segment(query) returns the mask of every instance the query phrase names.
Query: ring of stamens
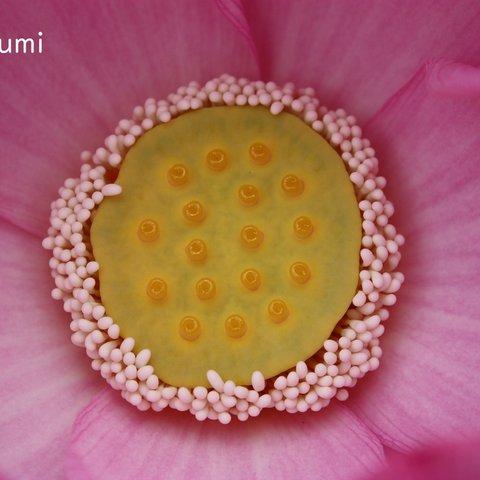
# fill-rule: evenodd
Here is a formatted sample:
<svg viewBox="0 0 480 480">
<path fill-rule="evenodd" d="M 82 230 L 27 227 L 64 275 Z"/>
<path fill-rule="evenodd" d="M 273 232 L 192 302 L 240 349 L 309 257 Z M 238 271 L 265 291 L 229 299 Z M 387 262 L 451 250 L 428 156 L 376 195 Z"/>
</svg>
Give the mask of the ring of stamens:
<svg viewBox="0 0 480 480">
<path fill-rule="evenodd" d="M 378 368 L 381 351 L 379 340 L 384 330 L 383 323 L 389 316 L 388 308 L 395 303 L 397 292 L 403 281 L 403 275 L 396 270 L 404 240 L 389 221 L 394 209 L 383 193 L 385 179 L 377 175 L 378 164 L 373 150 L 353 118 L 342 110 L 328 111 L 316 103 L 311 89 L 296 91 L 290 85 L 280 88 L 272 83 L 250 82 L 224 76 L 201 87 L 195 83 L 177 93 L 174 100 L 157 104 L 149 101 L 143 111 L 155 110 L 155 115 L 142 117 L 137 112 L 133 120 L 121 122 L 114 135 L 107 138 L 105 147 L 99 148 L 95 154 L 84 153 L 80 179 L 67 179 L 60 191 L 60 198 L 52 203 L 51 226 L 42 246 L 54 253 L 49 263 L 57 286 L 52 290 L 52 297 L 63 301 L 65 310 L 72 315 L 72 343 L 86 348 L 93 358 L 92 365 L 115 388 L 121 390 L 124 398 L 141 410 L 149 408 L 159 411 L 169 405 L 182 410 L 186 405 L 199 420 L 211 418 L 227 424 L 233 414 L 241 420 L 257 415 L 264 408 L 292 411 L 319 410 L 327 406 L 331 399 L 346 400 L 349 388 L 367 372 Z M 150 354 L 148 350 L 134 351 L 135 341 L 131 338 L 121 338 L 119 326 L 106 313 L 99 300 L 97 288 L 99 265 L 92 257 L 89 245 L 88 232 L 92 214 L 105 197 L 120 195 L 121 187 L 106 180 L 105 173 L 117 170 L 126 153 L 142 134 L 158 122 L 169 122 L 173 116 L 189 110 L 230 102 L 237 105 L 256 104 L 260 101 L 274 115 L 286 110 L 296 115 L 327 139 L 342 156 L 359 199 L 363 235 L 360 256 L 359 286 L 350 308 L 335 330 L 334 339 L 326 340 L 321 350 L 306 362 L 300 362 L 286 375 L 278 375 L 267 388 L 260 372 L 253 372 L 251 386 L 247 388 L 233 385 L 209 371 L 210 392 L 226 395 L 222 401 L 204 388 L 174 388 L 163 384 L 148 365 Z M 126 389 L 125 369 L 134 360 L 139 380 L 147 386 L 142 391 Z M 180 188 L 188 182 L 188 173 L 178 169 L 167 179 Z M 230 398 L 246 402 L 247 410 L 224 406 L 222 413 L 216 406 Z M 205 407 L 195 408 L 194 400 L 199 400 Z M 293 388 L 299 396 L 293 397 Z"/>
</svg>

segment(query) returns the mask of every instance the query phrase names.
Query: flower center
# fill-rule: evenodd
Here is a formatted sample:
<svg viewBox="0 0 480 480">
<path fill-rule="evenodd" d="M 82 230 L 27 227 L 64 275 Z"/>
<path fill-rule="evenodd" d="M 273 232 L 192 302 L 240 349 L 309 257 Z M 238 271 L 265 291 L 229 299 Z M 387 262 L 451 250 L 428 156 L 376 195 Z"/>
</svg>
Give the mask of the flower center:
<svg viewBox="0 0 480 480">
<path fill-rule="evenodd" d="M 306 359 L 319 350 L 349 306 L 358 282 L 361 221 L 353 187 L 340 157 L 321 136 L 312 131 L 310 127 L 290 114 L 272 115 L 261 107 L 217 107 L 184 114 L 170 123 L 151 128 L 127 154 L 116 182 L 122 186 L 122 194 L 104 199 L 93 218 L 91 238 L 95 259 L 101 264 L 99 285 L 102 302 L 108 313 L 120 327 L 123 337 L 134 337 L 136 350 L 148 349 L 153 353 L 150 362 L 160 379 L 174 386 L 208 386 L 206 372 L 212 369 L 239 385 L 250 384 L 252 372 L 258 370 L 268 379 Z"/>
</svg>

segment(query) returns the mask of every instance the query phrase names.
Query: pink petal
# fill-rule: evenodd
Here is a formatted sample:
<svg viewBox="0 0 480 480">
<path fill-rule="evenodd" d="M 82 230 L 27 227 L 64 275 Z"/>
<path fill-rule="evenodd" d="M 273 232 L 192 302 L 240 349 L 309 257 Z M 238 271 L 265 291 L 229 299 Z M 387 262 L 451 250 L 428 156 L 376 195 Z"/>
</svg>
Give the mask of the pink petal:
<svg viewBox="0 0 480 480">
<path fill-rule="evenodd" d="M 75 417 L 99 388 L 101 381 L 90 369 L 84 354 L 70 343 L 68 320 L 56 303 L 49 296 L 50 281 L 46 258 L 46 254 L 42 256 L 38 240 L 2 222 L 1 226 L 0 249 L 2 253 L 0 262 L 2 274 L 0 293 L 0 304 L 2 308 L 0 354 L 1 361 L 0 376 L 0 473 L 10 478 L 32 479 L 45 478 L 54 479 L 62 477 L 65 446 L 65 439 Z"/>
<path fill-rule="evenodd" d="M 214 478 L 243 479 L 291 478 L 312 479 L 349 479 L 376 469 L 383 463 L 383 449 L 376 438 L 364 427 L 348 409 L 333 405 L 327 413 L 289 415 L 263 411 L 260 417 L 241 423 L 235 420 L 226 427 L 209 421 L 200 423 L 188 414 L 175 412 L 150 413 L 140 412 L 121 401 L 114 392 L 107 391 L 97 397 L 77 418 L 71 440 L 68 476 L 69 480 L 92 479 L 119 480 L 136 478 L 149 479 L 210 479 Z"/>
<path fill-rule="evenodd" d="M 396 223 L 407 239 L 401 269 L 407 276 L 397 305 L 389 322 L 383 344 L 385 354 L 379 373 L 368 377 L 354 394 L 356 411 L 389 446 L 404 449 L 433 440 L 452 439 L 469 436 L 480 428 L 480 405 L 478 401 L 480 352 L 478 345 L 480 318 L 478 303 L 480 292 L 478 277 L 480 269 L 480 217 L 478 213 L 480 194 L 478 153 L 480 149 L 480 90 L 467 96 L 465 86 L 472 72 L 471 68 L 442 61 L 426 65 L 385 106 L 366 127 L 366 136 L 373 142 L 389 183 L 389 194 L 397 207 Z M 449 78 L 448 89 L 438 87 L 438 78 Z"/>
<path fill-rule="evenodd" d="M 205 81 L 227 71 L 236 75 L 258 76 L 255 60 L 245 39 L 212 2 L 181 1 L 171 2 L 143 1 L 141 5 L 127 1 L 109 3 L 48 1 L 40 3 L 10 1 L 3 3 L 0 24 L 2 38 L 15 38 L 20 32 L 37 37 L 38 28 L 43 30 L 44 53 L 33 55 L 2 55 L 0 66 L 0 147 L 2 154 L 0 177 L 0 214 L 28 231 L 43 235 L 47 225 L 49 203 L 65 178 L 78 173 L 80 152 L 84 149 L 97 149 L 119 120 L 130 115 L 133 107 L 151 96 L 161 98 L 179 86 L 193 80 Z"/>
<path fill-rule="evenodd" d="M 306 0 L 261 0 L 253 2 L 245 2 L 250 27 L 259 52 L 263 77 L 280 82 L 293 81 L 308 86 L 315 87 L 321 101 L 331 108 L 343 107 L 360 118 L 369 118 L 425 61 L 435 57 L 445 56 L 462 62 L 478 62 L 480 51 L 478 36 L 480 25 L 480 3 L 464 0 L 455 3 L 455 9 L 448 0 L 437 1 L 411 0 L 398 2 L 344 0 L 332 2 L 317 2 Z"/>
<path fill-rule="evenodd" d="M 431 448 L 419 451 L 409 455 L 399 455 L 395 457 L 389 462 L 389 466 L 384 470 L 369 478 L 372 480 L 430 480 L 477 480 L 480 476 L 480 457 L 478 454 L 480 447 L 480 442 L 478 439 L 470 443 L 451 444 L 449 443 L 440 448 Z"/>
</svg>

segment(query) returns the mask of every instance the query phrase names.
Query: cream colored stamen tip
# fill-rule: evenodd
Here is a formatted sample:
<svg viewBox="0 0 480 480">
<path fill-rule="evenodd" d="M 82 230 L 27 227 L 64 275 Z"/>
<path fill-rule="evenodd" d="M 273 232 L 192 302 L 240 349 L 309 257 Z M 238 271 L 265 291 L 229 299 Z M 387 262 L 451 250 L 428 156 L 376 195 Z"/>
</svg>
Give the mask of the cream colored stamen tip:
<svg viewBox="0 0 480 480">
<path fill-rule="evenodd" d="M 165 299 L 167 295 L 167 284 L 163 279 L 159 278 L 153 278 L 148 282 L 146 290 L 147 295 L 152 299 L 156 301 L 161 301 Z"/>
<path fill-rule="evenodd" d="M 261 283 L 261 278 L 260 274 L 257 270 L 253 269 L 247 269 L 242 272 L 241 277 L 241 282 L 248 290 L 252 291 L 256 291 L 260 287 Z"/>
<path fill-rule="evenodd" d="M 186 220 L 193 222 L 198 223 L 202 222 L 205 218 L 205 210 L 201 203 L 197 201 L 192 201 L 188 203 L 183 207 L 183 214 Z"/>
<path fill-rule="evenodd" d="M 159 235 L 159 230 L 157 222 L 151 219 L 146 219 L 141 221 L 138 227 L 137 234 L 140 240 L 144 242 L 151 242 L 157 239 Z"/>
<path fill-rule="evenodd" d="M 271 158 L 271 153 L 269 148 L 265 145 L 261 143 L 255 143 L 250 146 L 249 151 L 251 157 L 254 162 L 259 165 L 263 165 L 269 162 Z"/>
<path fill-rule="evenodd" d="M 169 183 L 173 186 L 180 186 L 185 184 L 188 180 L 188 173 L 187 169 L 184 165 L 180 164 L 176 164 L 169 169 L 167 173 L 167 179 Z"/>
<path fill-rule="evenodd" d="M 258 248 L 262 244 L 264 239 L 264 235 L 262 231 L 260 231 L 257 227 L 252 225 L 248 225 L 243 228 L 241 232 L 241 238 L 244 245 L 249 248 L 254 249 Z"/>
<path fill-rule="evenodd" d="M 207 248 L 205 243 L 200 239 L 195 239 L 188 243 L 185 249 L 187 257 L 192 261 L 197 262 L 201 262 L 205 260 L 207 256 Z"/>
<path fill-rule="evenodd" d="M 191 341 L 198 339 L 201 333 L 201 325 L 198 319 L 192 316 L 187 316 L 182 319 L 179 326 L 179 334 L 184 340 Z"/>
<path fill-rule="evenodd" d="M 306 263 L 302 262 L 296 262 L 291 265 L 290 270 L 290 274 L 292 278 L 296 283 L 301 284 L 305 284 L 310 280 L 311 276 L 311 272 L 309 267 Z"/>
<path fill-rule="evenodd" d="M 286 195 L 294 197 L 303 193 L 305 186 L 304 181 L 295 175 L 289 174 L 283 178 L 281 183 L 282 189 Z"/>
<path fill-rule="evenodd" d="M 223 150 L 219 149 L 215 149 L 208 152 L 206 158 L 206 162 L 209 168 L 215 171 L 222 171 L 227 167 L 228 163 L 227 155 Z"/>
<path fill-rule="evenodd" d="M 314 228 L 313 224 L 310 218 L 304 216 L 296 218 L 293 224 L 293 228 L 295 235 L 299 238 L 306 238 L 312 235 Z"/>
<path fill-rule="evenodd" d="M 287 319 L 290 313 L 288 308 L 286 304 L 283 300 L 279 299 L 274 299 L 276 300 L 272 300 L 268 306 L 268 313 L 272 321 L 276 323 L 280 323 Z"/>
<path fill-rule="evenodd" d="M 259 190 L 256 186 L 247 184 L 243 185 L 239 188 L 238 195 L 239 199 L 242 204 L 246 206 L 254 206 L 259 202 L 260 196 Z"/>
<path fill-rule="evenodd" d="M 198 298 L 202 300 L 206 300 L 210 299 L 214 297 L 216 292 L 216 287 L 215 283 L 212 279 L 208 278 L 201 278 L 196 284 L 195 290 Z"/>
<path fill-rule="evenodd" d="M 225 324 L 225 330 L 227 335 L 232 338 L 239 338 L 245 335 L 247 331 L 247 324 L 243 317 L 239 315 L 231 315 L 226 319 Z"/>
</svg>

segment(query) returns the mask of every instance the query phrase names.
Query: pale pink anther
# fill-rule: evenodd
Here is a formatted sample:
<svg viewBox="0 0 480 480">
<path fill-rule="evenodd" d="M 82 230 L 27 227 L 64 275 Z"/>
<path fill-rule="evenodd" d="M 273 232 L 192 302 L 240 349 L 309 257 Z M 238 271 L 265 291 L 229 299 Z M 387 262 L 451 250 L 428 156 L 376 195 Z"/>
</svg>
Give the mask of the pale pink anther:
<svg viewBox="0 0 480 480">
<path fill-rule="evenodd" d="M 220 398 L 220 394 L 215 390 L 210 390 L 207 395 L 207 399 L 210 404 L 214 404 L 218 402 Z"/>
<path fill-rule="evenodd" d="M 135 360 L 135 364 L 137 368 L 140 368 L 146 365 L 149 361 L 151 357 L 151 351 L 148 349 L 142 349 L 136 356 Z"/>
<path fill-rule="evenodd" d="M 229 380 L 227 380 L 224 385 L 224 387 L 223 389 L 225 394 L 231 396 L 233 396 L 235 393 L 235 384 L 233 381 Z"/>
<path fill-rule="evenodd" d="M 287 384 L 289 387 L 293 387 L 299 384 L 299 377 L 297 373 L 293 371 L 291 371 L 287 376 Z"/>
<path fill-rule="evenodd" d="M 227 409 L 231 409 L 232 408 L 236 405 L 237 401 L 237 400 L 234 396 L 226 395 L 224 392 L 220 397 L 221 402 Z"/>
<path fill-rule="evenodd" d="M 120 349 L 122 352 L 124 354 L 133 350 L 135 344 L 135 340 L 131 337 L 128 337 L 123 340 L 120 346 Z"/>
<path fill-rule="evenodd" d="M 265 379 L 263 375 L 260 371 L 254 371 L 252 375 L 251 380 L 253 388 L 257 391 L 263 391 L 265 388 Z"/>
<path fill-rule="evenodd" d="M 246 400 L 251 403 L 255 403 L 258 399 L 259 398 L 259 394 L 257 391 L 253 390 L 249 390 Z"/>
<path fill-rule="evenodd" d="M 150 390 L 155 390 L 158 388 L 159 384 L 159 380 L 157 376 L 158 375 L 152 374 L 146 379 L 146 384 Z"/>
<path fill-rule="evenodd" d="M 327 369 L 326 365 L 322 363 L 318 363 L 315 367 L 315 374 L 320 378 L 327 374 Z"/>
<path fill-rule="evenodd" d="M 240 399 L 246 399 L 248 395 L 248 390 L 246 387 L 242 386 L 236 386 L 234 392 L 236 397 Z"/>
<path fill-rule="evenodd" d="M 222 379 L 218 373 L 217 372 L 213 370 L 209 370 L 207 373 L 207 378 L 210 384 L 213 388 L 219 392 L 223 392 L 223 387 L 224 383 Z"/>
<path fill-rule="evenodd" d="M 271 105 L 270 110 L 270 112 L 275 115 L 281 113 L 284 108 L 284 104 L 278 101 L 276 101 Z"/>
</svg>

